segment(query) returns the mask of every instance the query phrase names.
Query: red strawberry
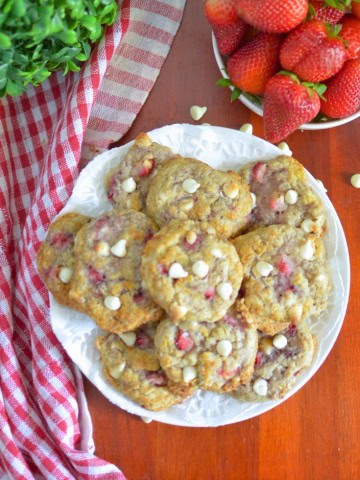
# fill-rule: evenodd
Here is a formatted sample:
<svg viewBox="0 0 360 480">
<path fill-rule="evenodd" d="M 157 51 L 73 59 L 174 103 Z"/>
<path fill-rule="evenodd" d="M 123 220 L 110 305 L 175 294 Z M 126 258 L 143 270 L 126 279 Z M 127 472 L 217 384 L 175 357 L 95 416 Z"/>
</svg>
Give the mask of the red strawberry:
<svg viewBox="0 0 360 480">
<path fill-rule="evenodd" d="M 187 351 L 191 350 L 194 344 L 194 342 L 191 337 L 189 333 L 181 330 L 179 330 L 178 334 L 175 340 L 175 345 L 177 349 L 183 351 Z"/>
<path fill-rule="evenodd" d="M 204 295 L 206 300 L 210 300 L 214 298 L 215 294 L 215 288 L 210 286 L 210 287 L 206 288 L 208 289 L 204 292 Z"/>
<path fill-rule="evenodd" d="M 345 40 L 346 54 L 348 60 L 355 59 L 360 57 L 360 20 L 352 15 L 347 15 L 342 22 L 342 28 L 340 33 L 341 39 Z"/>
<path fill-rule="evenodd" d="M 159 371 L 151 372 L 147 372 L 145 376 L 146 376 L 146 378 L 152 385 L 157 386 L 165 386 L 167 383 L 167 379 L 164 372 L 161 370 L 157 370 Z"/>
<path fill-rule="evenodd" d="M 144 349 L 151 348 L 153 345 L 153 339 L 143 331 L 139 329 L 136 333 L 136 337 L 135 346 L 139 348 L 140 349 Z"/>
<path fill-rule="evenodd" d="M 337 24 L 342 19 L 345 14 L 345 9 L 334 8 L 328 5 L 323 1 L 320 2 L 315 0 L 309 0 L 309 10 L 312 14 L 312 18 L 316 18 L 328 24 Z"/>
<path fill-rule="evenodd" d="M 306 17 L 308 10 L 308 0 L 236 0 L 236 8 L 239 16 L 246 22 L 262 31 L 274 33 L 281 33 L 290 31 L 302 22 Z"/>
<path fill-rule="evenodd" d="M 205 2 L 204 9 L 207 19 L 212 27 L 216 26 L 223 26 L 233 24 L 238 18 L 238 16 L 235 8 L 236 0 L 206 0 Z"/>
<path fill-rule="evenodd" d="M 155 162 L 154 158 L 150 158 L 152 159 L 145 159 L 142 165 L 138 171 L 137 173 L 139 177 L 144 177 L 150 174 L 154 168 L 155 166 Z"/>
<path fill-rule="evenodd" d="M 233 84 L 239 89 L 256 95 L 264 93 L 266 83 L 278 71 L 278 52 L 282 36 L 264 33 L 260 33 L 240 47 L 230 58 L 227 65 L 228 74 Z"/>
<path fill-rule="evenodd" d="M 264 98 L 264 123 L 265 139 L 274 143 L 278 143 L 304 123 L 311 121 L 317 114 L 320 109 L 320 100 L 318 94 L 312 89 L 306 86 L 302 85 L 295 75 L 290 76 L 282 74 L 278 74 L 269 80 L 266 86 Z"/>
<path fill-rule="evenodd" d="M 300 79 L 310 82 L 319 82 L 327 79 L 336 74 L 342 67 L 346 58 L 346 51 L 342 41 L 338 38 L 330 36 L 329 29 L 320 20 L 314 19 L 301 25 L 288 34 L 281 47 L 280 54 L 280 63 L 285 70 L 289 70 L 295 73 Z"/>
<path fill-rule="evenodd" d="M 330 117 L 335 118 L 343 118 L 354 113 L 360 109 L 360 59 L 348 60 L 341 71 L 335 76 L 326 82 L 327 89 L 324 95 L 325 101 L 321 101 L 321 112 Z"/>
<path fill-rule="evenodd" d="M 352 6 L 352 12 L 356 17 L 360 19 L 360 3 L 357 2 L 353 0 L 352 3 L 351 8 Z"/>
<path fill-rule="evenodd" d="M 222 26 L 214 25 L 212 26 L 214 34 L 216 38 L 219 50 L 222 55 L 231 55 L 240 45 L 247 31 L 248 26 L 241 18 L 237 18 L 235 22 L 229 25 Z"/>
</svg>

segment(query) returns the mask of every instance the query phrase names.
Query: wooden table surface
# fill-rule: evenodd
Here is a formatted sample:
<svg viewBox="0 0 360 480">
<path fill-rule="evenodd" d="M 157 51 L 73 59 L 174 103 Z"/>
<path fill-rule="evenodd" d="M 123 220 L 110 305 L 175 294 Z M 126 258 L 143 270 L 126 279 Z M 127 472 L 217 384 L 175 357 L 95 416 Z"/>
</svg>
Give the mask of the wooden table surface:
<svg viewBox="0 0 360 480">
<path fill-rule="evenodd" d="M 360 119 L 349 124 L 332 130 L 295 132 L 287 140 L 294 154 L 315 177 L 322 180 L 343 224 L 350 252 L 352 273 L 350 302 L 344 324 L 336 344 L 320 370 L 301 390 L 281 405 L 267 413 L 247 421 L 219 428 L 182 428 L 154 422 L 146 424 L 140 419 L 112 405 L 90 382 L 86 381 L 86 392 L 94 427 L 94 435 L 97 455 L 119 466 L 129 480 L 240 480 L 327 479 L 354 480 L 360 478 L 360 348 L 358 324 L 360 308 L 358 291 L 360 279 L 360 251 L 359 247 L 360 227 L 360 191 L 350 185 L 350 175 L 360 171 Z M 229 104 L 229 90 L 214 86 L 220 75 L 212 53 L 210 29 L 202 15 L 202 1 L 188 0 L 180 29 L 152 92 L 137 119 L 121 144 L 131 141 L 138 133 L 173 123 L 193 123 L 188 112 L 192 105 L 206 105 L 208 110 L 201 122 L 237 129 L 245 122 L 253 123 L 254 134 L 263 137 L 262 119 L 248 110 L 239 101 Z"/>
</svg>

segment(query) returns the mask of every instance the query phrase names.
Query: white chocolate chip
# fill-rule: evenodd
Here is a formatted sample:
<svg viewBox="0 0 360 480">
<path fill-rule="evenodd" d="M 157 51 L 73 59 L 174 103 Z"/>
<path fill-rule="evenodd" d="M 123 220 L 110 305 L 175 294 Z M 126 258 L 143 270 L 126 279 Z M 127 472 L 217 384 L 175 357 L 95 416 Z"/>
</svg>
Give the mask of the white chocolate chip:
<svg viewBox="0 0 360 480">
<path fill-rule="evenodd" d="M 311 260 L 313 257 L 314 253 L 315 253 L 313 244 L 311 240 L 307 240 L 307 241 L 301 248 L 301 257 L 306 260 Z"/>
<path fill-rule="evenodd" d="M 148 424 L 152 422 L 153 420 L 151 418 L 143 416 L 140 417 L 144 423 Z"/>
<path fill-rule="evenodd" d="M 195 105 L 190 108 L 190 114 L 193 120 L 197 121 L 201 119 L 203 117 L 207 110 L 207 107 L 202 107 Z"/>
<path fill-rule="evenodd" d="M 211 124 L 206 122 L 205 122 L 200 125 L 204 126 L 211 126 Z"/>
<path fill-rule="evenodd" d="M 58 276 L 61 282 L 65 284 L 68 284 L 71 280 L 73 276 L 74 270 L 73 268 L 69 267 L 62 267 L 59 272 L 59 274 Z"/>
<path fill-rule="evenodd" d="M 209 271 L 209 266 L 203 261 L 201 260 L 197 260 L 192 266 L 192 270 L 195 275 L 200 278 L 205 278 L 207 275 Z"/>
<path fill-rule="evenodd" d="M 291 190 L 291 189 L 287 191 L 285 195 L 285 200 L 287 204 L 292 205 L 296 204 L 298 200 L 298 194 L 295 190 Z"/>
<path fill-rule="evenodd" d="M 95 250 L 97 254 L 101 256 L 106 257 L 110 255 L 110 246 L 107 242 L 103 241 L 99 241 L 95 246 Z"/>
<path fill-rule="evenodd" d="M 122 182 L 121 186 L 123 191 L 127 193 L 131 193 L 135 191 L 136 187 L 136 183 L 133 178 L 134 177 L 130 177 L 128 178 Z"/>
<path fill-rule="evenodd" d="M 273 270 L 273 266 L 272 265 L 268 263 L 263 261 L 258 261 L 254 268 L 255 272 L 256 273 L 262 277 L 268 277 Z"/>
<path fill-rule="evenodd" d="M 256 204 L 256 195 L 254 193 L 250 192 L 250 194 L 252 201 L 252 208 L 255 208 Z"/>
<path fill-rule="evenodd" d="M 127 252 L 126 247 L 126 243 L 127 243 L 125 239 L 120 239 L 116 244 L 111 247 L 111 252 L 114 256 L 122 258 L 126 256 Z"/>
<path fill-rule="evenodd" d="M 108 309 L 114 311 L 118 310 L 121 306 L 121 302 L 119 298 L 114 296 L 106 296 L 104 300 L 104 306 Z"/>
<path fill-rule="evenodd" d="M 279 334 L 275 335 L 272 342 L 275 348 L 280 349 L 281 349 L 285 348 L 288 342 L 286 336 L 282 334 Z"/>
<path fill-rule="evenodd" d="M 134 346 L 134 345 L 136 341 L 136 333 L 131 331 L 129 332 L 119 333 L 118 335 L 123 342 L 129 347 Z"/>
<path fill-rule="evenodd" d="M 284 155 L 291 156 L 292 156 L 293 152 L 290 149 L 287 143 L 286 142 L 282 142 L 278 144 L 278 148 L 279 148 L 283 151 Z"/>
<path fill-rule="evenodd" d="M 320 283 L 328 283 L 328 277 L 324 274 L 320 274 L 315 278 L 315 282 Z"/>
<path fill-rule="evenodd" d="M 239 186 L 233 183 L 226 183 L 223 188 L 224 193 L 228 198 L 233 199 L 237 197 L 239 193 Z"/>
<path fill-rule="evenodd" d="M 182 186 L 183 190 L 191 194 L 196 192 L 200 186 L 201 185 L 192 178 L 190 178 L 183 181 Z"/>
<path fill-rule="evenodd" d="M 301 228 L 304 232 L 309 233 L 313 232 L 314 230 L 315 223 L 311 220 L 309 219 L 305 219 L 301 224 Z"/>
<path fill-rule="evenodd" d="M 239 130 L 244 133 L 251 135 L 253 134 L 253 128 L 252 124 L 246 123 L 242 125 Z"/>
<path fill-rule="evenodd" d="M 232 294 L 233 290 L 232 286 L 230 283 L 226 282 L 222 282 L 217 285 L 216 290 L 219 296 L 224 300 L 229 300 Z"/>
<path fill-rule="evenodd" d="M 196 242 L 197 238 L 197 236 L 196 232 L 192 231 L 189 231 L 186 236 L 186 240 L 188 244 L 192 245 Z"/>
<path fill-rule="evenodd" d="M 351 182 L 352 186 L 356 188 L 360 188 L 360 174 L 353 174 L 351 178 Z"/>
<path fill-rule="evenodd" d="M 256 394 L 260 396 L 266 396 L 267 394 L 268 388 L 268 384 L 266 380 L 262 378 L 258 378 L 258 379 L 254 381 L 253 385 L 253 389 Z"/>
<path fill-rule="evenodd" d="M 170 267 L 168 273 L 170 278 L 175 279 L 186 278 L 188 275 L 189 274 L 185 271 L 180 263 L 174 262 Z"/>
<path fill-rule="evenodd" d="M 126 365 L 125 362 L 123 362 L 119 364 L 111 367 L 111 369 L 109 369 L 109 372 L 111 376 L 112 377 L 119 380 L 124 370 Z"/>
<path fill-rule="evenodd" d="M 223 339 L 225 340 L 220 340 L 217 344 L 216 348 L 218 353 L 223 357 L 227 357 L 231 354 L 232 350 L 232 344 L 229 340 Z"/>
<path fill-rule="evenodd" d="M 188 311 L 188 308 L 185 306 L 181 305 L 174 303 L 176 304 L 171 305 L 170 308 L 170 314 L 171 318 L 175 321 L 177 321 L 184 317 Z"/>
<path fill-rule="evenodd" d="M 327 190 L 323 183 L 320 179 L 317 179 L 317 181 L 319 185 L 326 194 Z"/>
<path fill-rule="evenodd" d="M 185 383 L 189 383 L 190 382 L 197 377 L 197 371 L 194 367 L 190 366 L 189 367 L 185 367 L 183 370 L 183 380 Z"/>
<path fill-rule="evenodd" d="M 214 248 L 211 250 L 211 254 L 216 258 L 222 258 L 223 256 L 223 254 L 219 248 Z"/>
<path fill-rule="evenodd" d="M 184 211 L 188 211 L 192 209 L 194 205 L 193 201 L 191 199 L 187 199 L 183 201 L 179 204 L 179 209 Z"/>
</svg>

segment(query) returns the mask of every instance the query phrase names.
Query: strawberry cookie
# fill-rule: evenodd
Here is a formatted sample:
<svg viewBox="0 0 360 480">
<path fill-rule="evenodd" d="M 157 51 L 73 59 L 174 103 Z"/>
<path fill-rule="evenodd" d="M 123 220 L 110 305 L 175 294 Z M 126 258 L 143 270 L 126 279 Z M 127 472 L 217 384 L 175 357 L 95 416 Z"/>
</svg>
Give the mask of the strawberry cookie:
<svg viewBox="0 0 360 480">
<path fill-rule="evenodd" d="M 203 162 L 194 159 L 178 158 L 163 165 L 156 176 L 151 181 L 146 203 L 148 213 L 160 227 L 175 219 L 187 219 L 207 222 L 214 227 L 218 235 L 227 238 L 236 234 L 242 226 L 245 218 L 251 211 L 252 202 L 248 186 L 240 176 L 233 172 L 224 172 L 215 170 Z"/>
<path fill-rule="evenodd" d="M 121 163 L 107 174 L 105 181 L 105 186 L 108 198 L 111 203 L 126 208 L 133 209 L 139 211 L 144 209 L 146 197 L 148 191 L 150 179 L 154 176 L 157 171 L 157 167 L 170 159 L 179 156 L 172 152 L 170 148 L 153 142 L 147 134 L 142 133 L 137 136 L 133 145 L 129 150 Z"/>
<path fill-rule="evenodd" d="M 312 315 L 317 316 L 325 309 L 330 288 L 330 280 L 326 262 L 324 245 L 318 237 L 304 232 L 300 229 L 285 225 L 275 225 L 261 228 L 232 240 L 244 267 L 244 279 L 239 292 L 249 312 L 258 323 L 259 330 L 269 334 L 274 334 L 286 328 L 289 324 L 296 323 Z"/>
<path fill-rule="evenodd" d="M 90 221 L 90 218 L 76 213 L 68 213 L 55 220 L 50 226 L 46 239 L 41 245 L 37 254 L 37 264 L 39 273 L 47 287 L 60 304 L 73 306 L 69 300 L 69 292 L 74 270 L 74 247 L 75 237 L 80 228 Z"/>
<path fill-rule="evenodd" d="M 169 378 L 179 385 L 190 385 L 206 390 L 218 392 L 228 392 L 234 390 L 242 383 L 246 383 L 252 375 L 257 348 L 257 332 L 254 326 L 248 325 L 234 309 L 230 309 L 226 315 L 216 323 L 196 322 L 185 321 L 176 325 L 169 319 L 162 320 L 158 327 L 155 338 L 156 352 L 160 363 Z"/>
<path fill-rule="evenodd" d="M 70 298 L 82 305 L 82 310 L 95 320 L 98 325 L 106 330 L 117 333 L 133 329 L 151 320 L 158 320 L 162 315 L 162 310 L 152 300 L 149 294 L 142 284 L 140 271 L 141 255 L 146 243 L 157 230 L 156 226 L 144 213 L 132 211 L 127 212 L 115 209 L 100 216 L 83 227 L 78 233 L 75 244 L 75 251 L 76 259 L 74 277 L 70 291 Z"/>
<path fill-rule="evenodd" d="M 282 398 L 291 389 L 295 382 L 297 375 L 304 369 L 309 367 L 313 359 L 316 347 L 316 340 L 313 336 L 304 322 L 295 325 L 291 325 L 285 330 L 274 336 L 259 333 L 259 346 L 255 361 L 255 365 L 254 372 L 250 381 L 245 385 L 240 386 L 233 396 L 239 400 L 256 402 Z"/>
<path fill-rule="evenodd" d="M 165 410 L 173 405 L 180 403 L 193 392 L 192 388 L 187 388 L 187 395 L 172 393 L 168 386 L 168 380 L 155 355 L 154 348 L 154 336 L 156 329 L 156 323 L 150 322 L 137 330 L 120 334 L 111 334 L 97 338 L 96 346 L 100 352 L 101 360 L 105 377 L 115 388 L 148 410 L 157 411 Z"/>
<path fill-rule="evenodd" d="M 224 316 L 227 310 L 235 302 L 242 279 L 242 267 L 235 249 L 230 243 L 215 236 L 213 227 L 199 222 L 175 220 L 162 229 L 146 245 L 143 252 L 142 265 L 142 273 L 145 284 L 155 301 L 165 309 L 171 319 L 177 323 L 181 320 L 215 322 Z"/>
<path fill-rule="evenodd" d="M 286 156 L 281 156 L 267 162 L 258 162 L 254 164 L 249 164 L 242 168 L 239 173 L 249 185 L 253 202 L 252 212 L 248 217 L 248 222 L 245 228 L 248 231 L 264 226 L 276 224 L 286 224 L 301 228 L 305 233 L 314 233 L 321 236 L 325 229 L 325 214 L 321 201 L 313 192 L 307 180 L 304 167 L 294 158 Z"/>
</svg>

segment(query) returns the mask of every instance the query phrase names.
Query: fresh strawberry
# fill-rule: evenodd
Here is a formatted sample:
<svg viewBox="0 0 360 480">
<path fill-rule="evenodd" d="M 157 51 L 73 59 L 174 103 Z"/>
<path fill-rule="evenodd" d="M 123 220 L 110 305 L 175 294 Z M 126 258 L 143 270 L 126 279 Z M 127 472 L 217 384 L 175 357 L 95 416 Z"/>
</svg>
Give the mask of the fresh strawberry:
<svg viewBox="0 0 360 480">
<path fill-rule="evenodd" d="M 352 15 L 347 15 L 342 22 L 342 28 L 340 34 L 341 38 L 345 41 L 346 53 L 348 60 L 353 59 L 360 58 L 360 20 Z"/>
<path fill-rule="evenodd" d="M 331 35 L 330 26 L 326 27 L 324 23 L 317 19 L 313 19 L 301 25 L 287 35 L 281 47 L 280 54 L 280 62 L 283 68 L 293 72 L 301 79 L 310 82 L 319 82 L 327 79 L 336 74 L 342 67 L 346 58 L 346 51 L 342 40 Z M 335 35 L 339 29 L 334 28 Z"/>
<path fill-rule="evenodd" d="M 178 350 L 184 351 L 188 351 L 192 349 L 194 345 L 194 342 L 191 337 L 189 333 L 181 330 L 179 330 L 178 334 L 175 340 L 175 345 Z"/>
<path fill-rule="evenodd" d="M 266 83 L 278 70 L 278 53 L 282 36 L 264 33 L 260 33 L 240 47 L 230 58 L 227 65 L 228 74 L 234 86 L 242 90 L 256 95 L 264 93 Z"/>
<path fill-rule="evenodd" d="M 320 109 L 320 99 L 316 91 L 311 88 L 300 83 L 299 79 L 294 75 L 285 75 L 280 73 L 269 80 L 266 86 L 264 98 L 264 125 L 265 137 L 269 142 L 278 143 L 304 123 L 311 121 L 317 114 Z"/>
<path fill-rule="evenodd" d="M 351 5 L 352 11 L 352 12 L 356 17 L 360 19 L 360 3 L 353 0 Z"/>
<path fill-rule="evenodd" d="M 217 26 L 224 26 L 233 24 L 238 18 L 238 16 L 235 8 L 236 0 L 206 0 L 204 5 L 204 9 L 207 19 L 212 27 Z"/>
<path fill-rule="evenodd" d="M 354 113 L 360 109 L 360 59 L 348 60 L 341 71 L 335 76 L 326 82 L 327 89 L 324 95 L 324 100 L 321 101 L 321 112 L 332 118 L 343 118 Z"/>
<path fill-rule="evenodd" d="M 237 18 L 235 22 L 229 25 L 223 26 L 214 25 L 212 26 L 214 34 L 216 38 L 219 50 L 222 55 L 231 55 L 240 45 L 246 33 L 248 27 L 246 23 L 241 19 Z"/>
<path fill-rule="evenodd" d="M 325 1 L 320 2 L 315 0 L 309 0 L 309 13 L 311 14 L 311 18 L 317 18 L 325 23 L 333 25 L 339 23 L 345 14 L 346 13 L 345 9 L 334 8 L 328 5 L 327 5 Z"/>
<path fill-rule="evenodd" d="M 236 8 L 239 15 L 244 21 L 262 31 L 274 33 L 281 33 L 290 31 L 302 22 L 306 17 L 308 10 L 308 0 L 236 0 Z"/>
</svg>

